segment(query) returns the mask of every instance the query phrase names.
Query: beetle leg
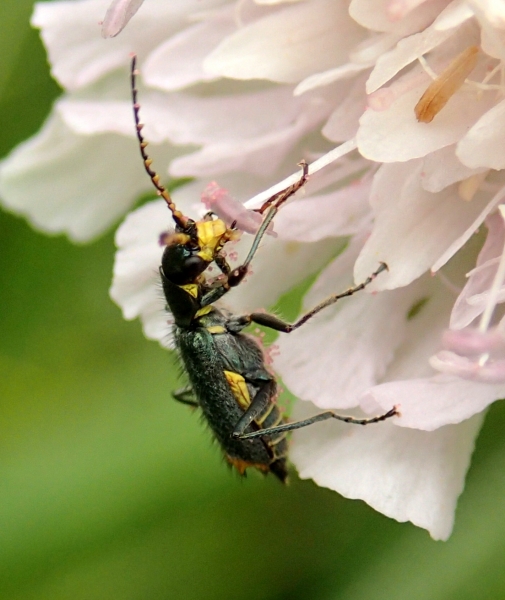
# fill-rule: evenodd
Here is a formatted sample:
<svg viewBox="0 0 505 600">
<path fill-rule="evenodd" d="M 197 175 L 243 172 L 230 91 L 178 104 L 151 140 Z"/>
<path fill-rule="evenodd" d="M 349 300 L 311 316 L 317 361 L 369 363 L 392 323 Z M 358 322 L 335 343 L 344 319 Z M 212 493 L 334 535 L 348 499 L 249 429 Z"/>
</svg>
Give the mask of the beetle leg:
<svg viewBox="0 0 505 600">
<path fill-rule="evenodd" d="M 252 400 L 251 403 L 237 423 L 232 433 L 232 438 L 241 438 L 241 439 L 250 434 L 244 434 L 244 432 L 249 425 L 256 419 L 263 414 L 276 390 L 276 384 L 274 380 L 269 380 L 262 383 L 258 391 Z"/>
<path fill-rule="evenodd" d="M 285 333 L 290 333 L 304 324 L 310 319 L 326 307 L 336 303 L 341 299 L 350 296 L 363 289 L 368 285 L 382 272 L 388 269 L 387 265 L 381 261 L 379 268 L 362 283 L 352 287 L 341 293 L 331 296 L 306 313 L 293 324 L 284 321 L 275 315 L 261 312 L 245 315 L 233 317 L 227 324 L 227 329 L 231 332 L 235 333 L 240 331 L 245 327 L 253 322 L 271 329 Z"/>
<path fill-rule="evenodd" d="M 370 418 L 361 419 L 349 416 L 339 415 L 331 411 L 326 411 L 306 419 L 290 423 L 286 423 L 273 427 L 247 433 L 244 433 L 237 437 L 241 439 L 248 439 L 286 432 L 309 426 L 317 422 L 326 420 L 333 418 L 346 423 L 361 425 L 367 425 L 383 421 L 399 414 L 395 406 L 386 413 Z"/>
<path fill-rule="evenodd" d="M 197 401 L 192 388 L 190 385 L 184 387 L 176 390 L 172 392 L 172 397 L 177 401 L 184 404 L 194 407 L 199 407 L 199 403 Z"/>
</svg>

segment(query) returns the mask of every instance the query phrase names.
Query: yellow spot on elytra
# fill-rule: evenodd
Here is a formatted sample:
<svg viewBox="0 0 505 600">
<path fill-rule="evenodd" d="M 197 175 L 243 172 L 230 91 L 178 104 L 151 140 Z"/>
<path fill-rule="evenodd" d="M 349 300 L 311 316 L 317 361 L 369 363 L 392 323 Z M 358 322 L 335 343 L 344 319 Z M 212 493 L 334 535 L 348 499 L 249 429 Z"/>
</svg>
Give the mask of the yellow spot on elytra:
<svg viewBox="0 0 505 600">
<path fill-rule="evenodd" d="M 233 395 L 236 400 L 238 405 L 244 410 L 248 408 L 251 402 L 249 392 L 245 380 L 243 376 L 237 373 L 225 370 L 224 373 Z"/>
</svg>

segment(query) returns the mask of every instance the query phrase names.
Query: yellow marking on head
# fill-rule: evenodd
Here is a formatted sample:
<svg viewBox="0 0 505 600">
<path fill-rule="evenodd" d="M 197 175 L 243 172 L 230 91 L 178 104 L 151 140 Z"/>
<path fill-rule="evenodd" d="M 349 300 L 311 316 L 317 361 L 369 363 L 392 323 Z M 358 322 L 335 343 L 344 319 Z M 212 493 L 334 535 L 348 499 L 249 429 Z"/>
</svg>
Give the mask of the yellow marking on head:
<svg viewBox="0 0 505 600">
<path fill-rule="evenodd" d="M 206 328 L 211 334 L 223 334 L 227 332 L 226 328 L 220 325 L 216 325 L 214 326 L 210 326 Z"/>
<path fill-rule="evenodd" d="M 224 370 L 224 374 L 227 380 L 231 390 L 239 406 L 244 410 L 248 408 L 251 402 L 249 392 L 245 380 L 243 376 L 234 372 Z"/>
<path fill-rule="evenodd" d="M 197 298 L 198 296 L 198 285 L 196 284 L 188 284 L 184 285 L 181 285 L 180 288 L 184 290 L 192 296 L 192 297 Z"/>
<path fill-rule="evenodd" d="M 226 235 L 228 230 L 226 224 L 220 219 L 216 219 L 209 221 L 199 221 L 196 225 L 197 228 L 198 242 L 200 249 L 198 256 L 208 262 L 212 262 L 216 255 L 228 238 Z"/>
</svg>

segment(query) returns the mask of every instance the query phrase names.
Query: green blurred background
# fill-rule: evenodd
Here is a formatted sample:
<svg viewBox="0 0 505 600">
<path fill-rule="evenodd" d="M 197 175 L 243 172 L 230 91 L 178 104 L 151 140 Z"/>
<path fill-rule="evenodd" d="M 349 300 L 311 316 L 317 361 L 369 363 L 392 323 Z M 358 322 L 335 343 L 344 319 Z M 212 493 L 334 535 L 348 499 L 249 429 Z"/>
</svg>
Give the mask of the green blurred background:
<svg viewBox="0 0 505 600">
<path fill-rule="evenodd" d="M 169 398 L 178 374 L 171 357 L 156 344 L 143 338 L 138 322 L 126 323 L 108 297 L 114 249 L 112 233 L 91 246 L 75 247 L 62 237 L 48 238 L 33 231 L 20 219 L 0 212 L 0 598 L 12 600 L 142 600 L 175 599 L 388 599 L 505 599 L 505 435 L 505 409 L 502 402 L 494 406 L 486 419 L 458 511 L 454 534 L 448 543 L 433 542 L 425 531 L 391 521 L 360 502 L 346 500 L 329 491 L 295 478 L 287 489 L 273 479 L 253 474 L 243 481 L 229 472 L 197 416 Z M 32 0 L 2 0 L 0 7 L 0 156 L 38 129 L 59 91 L 49 76 L 43 46 L 28 24 Z"/>
</svg>

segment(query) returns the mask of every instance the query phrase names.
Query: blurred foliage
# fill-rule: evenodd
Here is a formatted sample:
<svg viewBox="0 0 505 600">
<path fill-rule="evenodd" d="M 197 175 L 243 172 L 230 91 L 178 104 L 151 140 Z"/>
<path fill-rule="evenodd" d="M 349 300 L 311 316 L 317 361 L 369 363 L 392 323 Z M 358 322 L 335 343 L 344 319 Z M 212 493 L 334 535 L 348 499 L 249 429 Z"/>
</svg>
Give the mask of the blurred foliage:
<svg viewBox="0 0 505 600">
<path fill-rule="evenodd" d="M 150 600 L 165 599 L 366 600 L 501 599 L 505 591 L 505 519 L 502 506 L 505 490 L 505 410 L 502 402 L 491 409 L 481 435 L 457 515 L 455 533 L 448 543 L 434 543 L 424 531 L 387 519 L 360 502 L 347 500 L 295 477 L 287 489 L 254 473 L 244 481 L 228 471 L 207 431 L 190 410 L 170 400 L 170 390 L 177 384 L 178 368 L 170 354 L 143 338 L 138 322 L 127 323 L 107 296 L 114 251 L 112 234 L 88 247 L 74 247 L 63 238 L 48 238 L 33 231 L 21 220 L 2 212 L 0 216 L 0 597 L 12 600 Z M 25 0 L 4 0 L 0 5 L 0 97 L 2 120 L 1 155 L 38 129 L 59 91 L 49 77 L 43 47 L 28 22 L 32 2 Z"/>
</svg>

